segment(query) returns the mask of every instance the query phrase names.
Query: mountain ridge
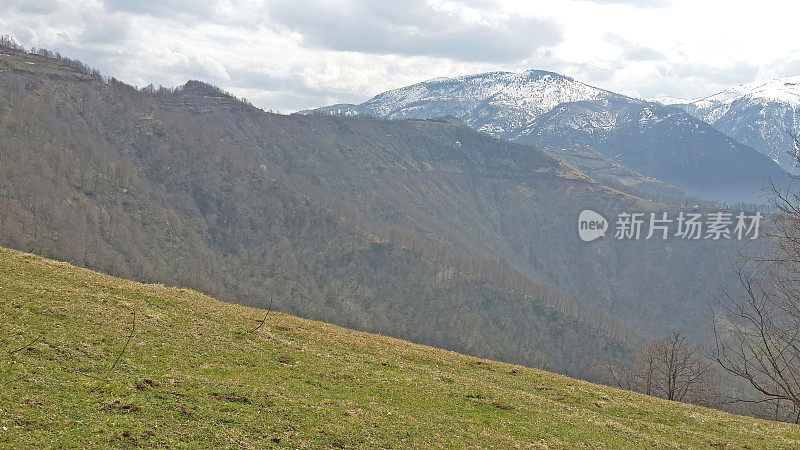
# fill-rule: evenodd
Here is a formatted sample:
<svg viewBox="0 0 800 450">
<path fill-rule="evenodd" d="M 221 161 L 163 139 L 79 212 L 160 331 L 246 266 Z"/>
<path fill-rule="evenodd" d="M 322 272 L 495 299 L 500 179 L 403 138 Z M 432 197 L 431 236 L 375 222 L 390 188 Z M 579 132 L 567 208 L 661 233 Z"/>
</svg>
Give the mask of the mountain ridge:
<svg viewBox="0 0 800 450">
<path fill-rule="evenodd" d="M 362 114 L 391 119 L 414 118 L 432 118 L 431 114 L 420 111 L 424 103 L 432 101 L 445 103 L 445 107 L 437 107 L 435 116 L 453 115 L 474 128 L 500 137 L 511 138 L 539 115 L 564 102 L 622 96 L 605 90 L 579 82 L 572 78 L 554 72 L 532 69 L 520 73 L 503 71 L 466 75 L 450 78 L 442 77 L 391 90 L 377 95 L 359 105 L 342 104 L 331 107 L 342 109 L 336 114 L 353 115 Z M 502 106 L 513 109 L 515 123 L 508 124 L 508 117 L 493 118 L 486 116 L 486 110 Z M 324 107 L 318 110 L 305 110 L 297 114 L 307 114 L 313 111 L 329 113 L 334 112 Z M 452 85 L 462 86 L 465 93 Z"/>
</svg>

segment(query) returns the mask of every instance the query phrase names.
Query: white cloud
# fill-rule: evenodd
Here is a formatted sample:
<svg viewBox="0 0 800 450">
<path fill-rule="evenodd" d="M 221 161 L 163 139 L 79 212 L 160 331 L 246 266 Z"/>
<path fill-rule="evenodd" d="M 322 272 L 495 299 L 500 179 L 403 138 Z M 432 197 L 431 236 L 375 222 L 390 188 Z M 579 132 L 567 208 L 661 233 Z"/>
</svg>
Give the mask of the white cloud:
<svg viewBox="0 0 800 450">
<path fill-rule="evenodd" d="M 758 78 L 794 75 L 800 65 L 800 40 L 796 39 L 795 24 L 800 7 L 793 2 L 764 0 L 755 5 L 750 2 L 710 0 L 567 0 L 555 2 L 531 2 L 523 0 L 416 0 L 399 7 L 396 3 L 359 0 L 327 0 L 323 1 L 209 0 L 189 3 L 175 0 L 6 0 L 0 19 L 0 33 L 10 33 L 25 45 L 55 49 L 132 84 L 178 85 L 193 77 L 214 83 L 266 109 L 289 111 L 336 102 L 360 102 L 382 91 L 431 78 L 495 70 L 545 69 L 564 73 L 580 80 L 629 95 L 697 97 Z"/>
</svg>

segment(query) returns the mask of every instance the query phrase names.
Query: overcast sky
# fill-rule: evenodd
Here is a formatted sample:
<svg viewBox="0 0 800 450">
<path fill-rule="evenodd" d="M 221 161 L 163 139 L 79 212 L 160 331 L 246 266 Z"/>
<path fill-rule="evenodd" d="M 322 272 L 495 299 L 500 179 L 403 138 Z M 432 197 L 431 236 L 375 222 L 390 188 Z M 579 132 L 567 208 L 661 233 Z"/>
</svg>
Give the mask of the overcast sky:
<svg viewBox="0 0 800 450">
<path fill-rule="evenodd" d="M 363 102 L 377 93 L 432 78 L 498 70 L 522 71 L 529 69 L 552 70 L 606 89 L 639 97 L 669 96 L 692 98 L 708 95 L 729 86 L 767 78 L 800 74 L 799 1 L 677 0 L 566 0 L 562 1 L 440 0 L 284 0 L 1 0 L 0 5 L 0 34 L 10 34 L 26 47 L 35 46 L 56 50 L 131 84 L 175 86 L 195 78 L 221 86 L 263 108 L 287 112 L 334 103 Z"/>
</svg>

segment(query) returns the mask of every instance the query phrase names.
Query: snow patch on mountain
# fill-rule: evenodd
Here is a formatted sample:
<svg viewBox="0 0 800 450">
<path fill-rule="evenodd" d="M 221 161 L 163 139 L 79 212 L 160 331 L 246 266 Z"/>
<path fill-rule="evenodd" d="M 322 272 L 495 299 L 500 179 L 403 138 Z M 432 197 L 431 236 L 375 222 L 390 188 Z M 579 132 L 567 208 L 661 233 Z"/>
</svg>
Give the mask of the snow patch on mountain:
<svg viewBox="0 0 800 450">
<path fill-rule="evenodd" d="M 530 125 L 538 116 L 549 111 L 560 103 L 603 99 L 618 95 L 610 92 L 584 84 L 562 75 L 546 71 L 530 70 L 522 73 L 496 72 L 450 78 L 439 78 L 383 93 L 360 105 L 361 109 L 366 113 L 389 119 L 426 118 L 441 116 L 453 116 L 477 129 L 497 136 L 508 137 Z"/>
<path fill-rule="evenodd" d="M 745 84 L 728 89 L 713 95 L 688 102 L 680 106 L 696 117 L 712 125 L 720 131 L 768 156 L 785 170 L 800 175 L 797 159 L 789 153 L 793 151 L 792 133 L 800 133 L 800 75 Z"/>
<path fill-rule="evenodd" d="M 768 102 L 783 103 L 795 108 L 800 108 L 800 76 L 794 76 L 792 77 L 780 78 L 741 85 L 704 98 L 699 99 L 692 102 L 699 108 L 705 108 L 720 104 L 730 104 L 739 99 L 746 98 Z"/>
<path fill-rule="evenodd" d="M 660 96 L 656 97 L 645 99 L 645 101 L 657 103 L 667 106 L 674 105 L 681 105 L 686 104 L 691 101 L 686 99 L 681 98 L 666 96 Z"/>
</svg>

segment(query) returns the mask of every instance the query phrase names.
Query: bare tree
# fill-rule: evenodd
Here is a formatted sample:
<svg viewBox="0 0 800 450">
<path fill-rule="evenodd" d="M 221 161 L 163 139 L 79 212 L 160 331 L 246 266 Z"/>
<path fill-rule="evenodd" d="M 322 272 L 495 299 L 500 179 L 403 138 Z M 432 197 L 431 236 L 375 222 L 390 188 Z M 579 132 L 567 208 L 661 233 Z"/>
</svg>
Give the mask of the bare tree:
<svg viewBox="0 0 800 450">
<path fill-rule="evenodd" d="M 710 399 L 709 394 L 709 375 L 711 375 L 711 362 L 705 359 L 702 355 L 699 347 L 689 343 L 685 336 L 678 332 L 674 332 L 666 338 L 655 341 L 651 350 L 655 352 L 655 358 L 658 364 L 657 368 L 659 372 L 656 379 L 660 382 L 656 386 L 661 397 L 671 400 L 708 404 Z"/>
<path fill-rule="evenodd" d="M 699 347 L 690 343 L 684 335 L 676 331 L 662 339 L 654 339 L 638 351 L 632 363 L 627 365 L 607 364 L 605 370 L 612 382 L 622 388 L 671 400 L 693 403 L 708 406 L 715 406 L 717 397 L 713 381 L 714 372 L 711 361 L 703 357 Z"/>
<path fill-rule="evenodd" d="M 720 309 L 714 319 L 716 347 L 716 359 L 725 370 L 746 381 L 759 394 L 753 398 L 733 399 L 740 401 L 755 403 L 773 403 L 775 407 L 775 419 L 800 421 L 800 194 L 787 192 L 771 184 L 772 203 L 776 210 L 771 230 L 766 234 L 769 244 L 768 249 L 760 254 L 743 254 L 737 268 L 742 290 L 720 302 Z M 795 150 L 790 152 L 796 159 L 800 158 L 800 142 L 796 134 L 790 133 L 795 143 Z"/>
<path fill-rule="evenodd" d="M 0 47 L 3 47 L 11 49 L 20 51 L 24 51 L 24 48 L 18 43 L 16 41 L 12 36 L 8 35 L 0 36 Z"/>
</svg>

